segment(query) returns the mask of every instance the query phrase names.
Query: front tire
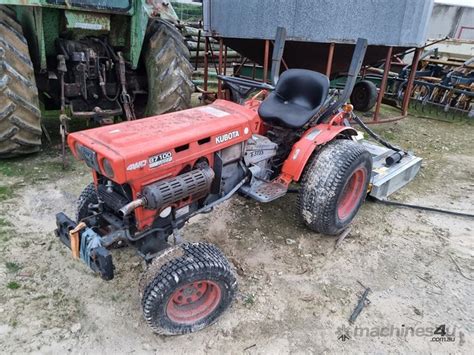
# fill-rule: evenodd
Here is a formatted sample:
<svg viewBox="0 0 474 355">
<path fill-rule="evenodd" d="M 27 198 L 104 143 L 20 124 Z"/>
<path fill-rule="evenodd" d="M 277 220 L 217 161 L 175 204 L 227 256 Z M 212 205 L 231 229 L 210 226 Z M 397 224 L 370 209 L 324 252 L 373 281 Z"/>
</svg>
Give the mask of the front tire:
<svg viewBox="0 0 474 355">
<path fill-rule="evenodd" d="M 76 220 L 78 223 L 83 219 L 90 216 L 91 214 L 89 211 L 89 205 L 94 204 L 94 205 L 98 204 L 98 197 L 96 188 L 94 183 L 89 183 L 84 189 L 81 193 L 77 201 L 77 207 Z"/>
<path fill-rule="evenodd" d="M 160 256 L 156 257 L 142 276 L 140 283 L 140 289 L 142 296 L 142 306 L 145 319 L 154 332 L 163 335 L 176 335 L 194 332 L 200 330 L 216 321 L 219 316 L 228 308 L 234 299 L 237 286 L 236 278 L 227 259 L 216 246 L 205 243 L 185 243 L 165 250 Z"/>
<path fill-rule="evenodd" d="M 330 235 L 336 235 L 346 228 L 354 218 L 366 197 L 372 166 L 372 159 L 370 153 L 359 143 L 349 140 L 335 140 L 321 149 L 309 164 L 304 174 L 298 200 L 299 210 L 304 221 L 309 228 L 320 233 Z"/>
</svg>

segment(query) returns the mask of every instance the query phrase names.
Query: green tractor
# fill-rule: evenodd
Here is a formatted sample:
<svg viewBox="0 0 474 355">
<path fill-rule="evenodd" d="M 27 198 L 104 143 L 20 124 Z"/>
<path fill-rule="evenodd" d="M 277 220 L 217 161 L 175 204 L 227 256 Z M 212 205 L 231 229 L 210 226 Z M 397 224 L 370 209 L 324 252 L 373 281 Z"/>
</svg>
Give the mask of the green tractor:
<svg viewBox="0 0 474 355">
<path fill-rule="evenodd" d="M 189 53 L 178 27 L 178 17 L 168 1 L 155 0 L 0 0 L 0 159 L 36 152 L 40 149 L 42 132 L 41 115 L 43 111 L 60 111 L 60 130 L 63 141 L 63 148 L 68 129 L 68 122 L 72 119 L 86 119 L 99 124 L 112 124 L 118 119 L 129 120 L 179 110 L 189 107 L 194 86 L 191 80 L 192 67 L 189 61 Z"/>
</svg>

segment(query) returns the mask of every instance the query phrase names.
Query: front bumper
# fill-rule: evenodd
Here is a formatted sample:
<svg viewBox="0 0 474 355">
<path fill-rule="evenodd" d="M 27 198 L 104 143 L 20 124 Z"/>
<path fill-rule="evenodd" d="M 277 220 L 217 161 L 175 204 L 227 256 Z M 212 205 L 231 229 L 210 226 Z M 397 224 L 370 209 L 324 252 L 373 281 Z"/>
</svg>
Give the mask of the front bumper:
<svg viewBox="0 0 474 355">
<path fill-rule="evenodd" d="M 75 230 L 78 224 L 72 220 L 66 215 L 63 213 L 58 213 L 56 216 L 57 229 L 55 231 L 56 236 L 60 239 L 62 243 L 72 250 L 74 254 L 78 257 L 95 272 L 99 274 L 105 280 L 111 280 L 114 276 L 114 267 L 112 259 L 112 256 L 108 250 L 101 245 L 101 237 L 90 228 L 86 227 L 78 231 L 78 242 L 76 246 L 74 242 L 71 242 L 71 234 L 70 232 Z M 78 254 L 74 252 L 77 248 Z"/>
</svg>

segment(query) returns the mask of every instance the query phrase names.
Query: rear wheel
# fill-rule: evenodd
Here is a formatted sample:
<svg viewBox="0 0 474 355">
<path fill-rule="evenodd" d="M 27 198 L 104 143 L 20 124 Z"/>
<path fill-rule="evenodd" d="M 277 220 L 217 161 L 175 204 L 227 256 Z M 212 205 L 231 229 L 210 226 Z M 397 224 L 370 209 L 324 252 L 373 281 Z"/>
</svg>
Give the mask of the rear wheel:
<svg viewBox="0 0 474 355">
<path fill-rule="evenodd" d="M 205 243 L 186 243 L 170 248 L 154 259 L 148 269 L 142 276 L 140 283 L 143 310 L 146 321 L 157 334 L 175 335 L 193 332 L 201 329 L 213 323 L 230 305 L 235 295 L 237 284 L 235 276 L 226 258 L 216 246 Z"/>
<path fill-rule="evenodd" d="M 304 175 L 298 201 L 301 215 L 305 223 L 313 230 L 320 233 L 331 235 L 336 235 L 346 228 L 356 215 L 366 196 L 372 167 L 372 159 L 370 153 L 359 143 L 349 140 L 336 140 L 321 149 L 309 164 Z"/>
<path fill-rule="evenodd" d="M 377 92 L 377 87 L 372 81 L 362 80 L 355 85 L 350 98 L 351 103 L 356 111 L 366 112 L 372 109 L 376 102 L 378 93 Z"/>
<path fill-rule="evenodd" d="M 189 59 L 190 55 L 181 34 L 173 25 L 159 21 L 154 21 L 149 27 L 148 32 L 152 34 L 148 41 L 148 45 L 144 56 L 148 80 L 148 99 L 145 111 L 145 116 L 150 116 L 189 108 L 191 104 L 191 96 L 194 91 L 194 85 L 192 81 L 193 69 Z"/>
<path fill-rule="evenodd" d="M 33 66 L 29 54 L 27 42 L 23 35 L 21 26 L 15 21 L 13 12 L 5 6 L 0 6 L 0 158 L 7 158 L 39 151 L 41 144 L 41 129 L 38 93 L 36 85 Z"/>
</svg>

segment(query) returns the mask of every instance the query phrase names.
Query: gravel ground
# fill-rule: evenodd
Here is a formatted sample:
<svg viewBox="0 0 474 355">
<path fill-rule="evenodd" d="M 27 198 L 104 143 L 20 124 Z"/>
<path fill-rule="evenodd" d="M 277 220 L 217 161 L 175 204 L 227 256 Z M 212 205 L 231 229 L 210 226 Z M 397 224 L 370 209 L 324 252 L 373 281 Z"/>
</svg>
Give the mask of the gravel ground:
<svg viewBox="0 0 474 355">
<path fill-rule="evenodd" d="M 74 163 L 66 172 L 61 169 L 60 157 L 50 151 L 20 160 L 0 161 L 0 352 L 9 353 L 39 352 L 44 353 L 164 353 L 288 353 L 395 352 L 470 353 L 474 345 L 474 258 L 473 219 L 390 207 L 367 201 L 354 222 L 351 233 L 338 249 L 334 249 L 335 239 L 309 232 L 295 216 L 295 195 L 289 195 L 273 203 L 265 205 L 237 197 L 218 207 L 213 213 L 195 217 L 184 229 L 184 236 L 191 241 L 204 240 L 217 244 L 226 254 L 238 271 L 239 292 L 236 302 L 217 323 L 198 333 L 176 337 L 162 337 L 152 334 L 142 318 L 137 286 L 143 263 L 131 248 L 115 250 L 116 278 L 108 283 L 94 275 L 82 264 L 71 259 L 70 254 L 54 236 L 55 214 L 62 210 L 73 215 L 76 197 L 90 180 L 90 174 L 82 164 Z M 465 123 L 449 123 L 410 117 L 405 120 L 376 128 L 381 134 L 424 158 L 423 168 L 415 181 L 394 196 L 395 200 L 463 211 L 474 212 L 474 167 L 473 126 Z M 353 325 L 347 321 L 364 289 L 362 285 L 370 287 L 369 302 Z M 433 341 L 434 329 L 444 324 L 455 341 L 449 342 Z"/>
</svg>

